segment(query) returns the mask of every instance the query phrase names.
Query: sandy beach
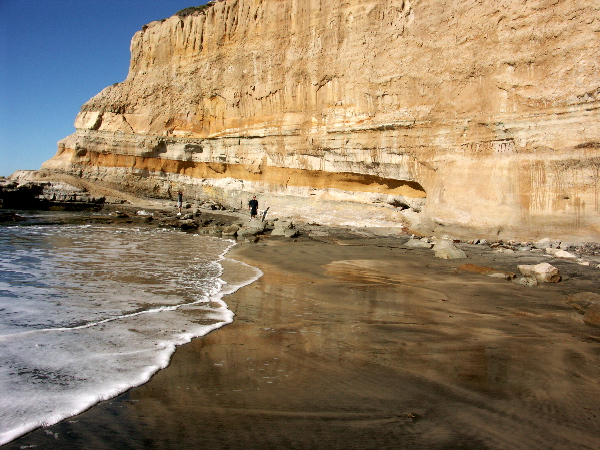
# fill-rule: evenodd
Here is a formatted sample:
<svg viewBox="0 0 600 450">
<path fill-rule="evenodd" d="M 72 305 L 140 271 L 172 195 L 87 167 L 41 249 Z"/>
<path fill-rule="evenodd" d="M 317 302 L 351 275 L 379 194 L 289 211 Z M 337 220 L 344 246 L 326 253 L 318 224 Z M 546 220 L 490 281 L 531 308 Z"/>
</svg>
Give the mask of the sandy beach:
<svg viewBox="0 0 600 450">
<path fill-rule="evenodd" d="M 4 448 L 183 449 L 203 448 L 218 449 L 333 449 L 430 448 L 551 449 L 600 448 L 600 329 L 585 325 L 578 313 L 564 302 L 567 294 L 583 291 L 599 292 L 598 269 L 565 261 L 556 263 L 563 277 L 562 282 L 530 287 L 458 269 L 464 262 L 516 272 L 516 265 L 540 262 L 540 254 L 506 255 L 476 246 L 466 246 L 467 260 L 444 260 L 433 257 L 431 250 L 404 248 L 399 237 L 361 237 L 348 234 L 316 240 L 305 236 L 295 239 L 264 237 L 257 243 L 240 243 L 227 256 L 262 269 L 263 277 L 224 299 L 236 315 L 233 323 L 178 349 L 169 367 L 157 373 L 148 383 L 56 425 L 35 431 L 9 444 Z"/>
</svg>

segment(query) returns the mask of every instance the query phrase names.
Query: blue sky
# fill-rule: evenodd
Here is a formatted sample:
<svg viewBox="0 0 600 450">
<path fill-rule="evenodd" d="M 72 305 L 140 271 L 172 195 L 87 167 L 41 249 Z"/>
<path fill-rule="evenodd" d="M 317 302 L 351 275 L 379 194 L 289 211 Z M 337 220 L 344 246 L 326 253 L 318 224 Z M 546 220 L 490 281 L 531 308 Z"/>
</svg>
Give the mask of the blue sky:
<svg viewBox="0 0 600 450">
<path fill-rule="evenodd" d="M 104 88 L 126 78 L 129 65 L 129 46 L 132 37 L 144 24 L 169 17 L 185 7 L 203 5 L 207 0 L 0 0 L 0 176 L 7 176 L 19 169 L 39 169 L 42 163 L 56 154 L 57 141 L 74 132 L 74 120 L 81 106 Z"/>
</svg>

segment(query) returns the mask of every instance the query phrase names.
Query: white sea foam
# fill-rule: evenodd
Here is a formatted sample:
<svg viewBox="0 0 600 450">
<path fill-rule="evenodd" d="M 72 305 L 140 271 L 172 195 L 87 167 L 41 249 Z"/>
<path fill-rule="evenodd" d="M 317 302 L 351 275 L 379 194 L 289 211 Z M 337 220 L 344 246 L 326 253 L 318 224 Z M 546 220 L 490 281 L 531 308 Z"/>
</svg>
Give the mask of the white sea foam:
<svg viewBox="0 0 600 450">
<path fill-rule="evenodd" d="M 144 383 L 158 370 L 167 366 L 176 347 L 231 322 L 234 316 L 221 298 L 262 275 L 258 269 L 223 257 L 234 242 L 173 231 L 121 229 L 106 227 L 0 227 L 0 404 L 0 445 L 42 425 L 52 424 L 83 411 L 98 402 L 115 396 L 134 386 Z"/>
</svg>

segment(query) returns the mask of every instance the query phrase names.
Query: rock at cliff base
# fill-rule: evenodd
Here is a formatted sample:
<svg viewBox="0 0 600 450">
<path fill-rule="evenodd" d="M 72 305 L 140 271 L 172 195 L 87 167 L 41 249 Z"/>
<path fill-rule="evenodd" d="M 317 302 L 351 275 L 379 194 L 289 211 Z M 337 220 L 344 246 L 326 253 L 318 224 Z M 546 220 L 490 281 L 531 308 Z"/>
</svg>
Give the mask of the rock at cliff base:
<svg viewBox="0 0 600 450">
<path fill-rule="evenodd" d="M 222 236 L 226 237 L 228 236 L 235 237 L 237 234 L 240 227 L 236 225 L 231 225 L 224 228 L 223 228 L 222 232 Z"/>
<path fill-rule="evenodd" d="M 290 238 L 295 237 L 299 234 L 295 227 L 292 221 L 279 221 L 279 220 L 274 223 L 274 228 L 270 235 L 275 236 L 284 236 Z"/>
<path fill-rule="evenodd" d="M 555 257 L 560 258 L 572 260 L 576 260 L 578 258 L 575 254 L 568 252 L 564 250 L 557 250 L 554 254 Z"/>
<path fill-rule="evenodd" d="M 191 230 L 196 229 L 200 226 L 197 222 L 192 219 L 182 219 L 179 224 L 179 228 L 183 230 Z"/>
<path fill-rule="evenodd" d="M 542 249 L 544 250 L 552 247 L 552 243 L 550 239 L 548 238 L 544 238 L 534 243 L 534 247 L 538 249 Z"/>
<path fill-rule="evenodd" d="M 284 231 L 284 236 L 288 238 L 292 238 L 297 237 L 301 234 L 300 233 L 297 229 L 293 228 L 295 229 L 288 229 Z"/>
<path fill-rule="evenodd" d="M 255 236 L 263 232 L 264 232 L 266 226 L 266 222 L 255 220 L 257 221 L 250 221 L 243 225 L 237 232 L 237 237 L 246 237 Z"/>
<path fill-rule="evenodd" d="M 467 257 L 464 251 L 457 248 L 451 241 L 445 240 L 440 240 L 435 243 L 433 248 L 436 257 L 443 259 L 463 259 Z"/>
<path fill-rule="evenodd" d="M 547 263 L 541 263 L 536 265 L 519 265 L 518 268 L 522 274 L 526 277 L 532 277 L 536 279 L 540 282 L 544 282 L 555 283 L 560 281 L 561 277 L 558 269 L 555 267 Z"/>
<path fill-rule="evenodd" d="M 410 248 L 422 248 L 431 249 L 433 246 L 433 244 L 428 242 L 417 239 L 409 239 L 404 245 L 405 247 Z"/>
</svg>

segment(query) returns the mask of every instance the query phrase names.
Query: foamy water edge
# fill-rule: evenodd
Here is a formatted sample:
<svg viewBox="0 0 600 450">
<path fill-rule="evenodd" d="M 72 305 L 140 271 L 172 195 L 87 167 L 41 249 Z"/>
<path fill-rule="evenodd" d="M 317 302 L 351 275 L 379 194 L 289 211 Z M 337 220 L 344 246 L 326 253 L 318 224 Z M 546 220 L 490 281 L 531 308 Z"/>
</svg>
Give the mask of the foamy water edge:
<svg viewBox="0 0 600 450">
<path fill-rule="evenodd" d="M 135 379 L 131 379 L 126 383 L 115 384 L 111 389 L 106 389 L 94 396 L 88 395 L 77 399 L 77 407 L 50 414 L 41 422 L 29 422 L 0 434 L 0 445 L 6 444 L 38 428 L 53 425 L 61 421 L 79 414 L 87 410 L 101 402 L 116 397 L 133 388 L 144 384 L 150 380 L 154 374 L 168 366 L 177 347 L 207 334 L 233 322 L 235 314 L 230 310 L 223 298 L 258 280 L 264 274 L 259 269 L 242 262 L 231 259 L 225 256 L 237 243 L 231 240 L 223 240 L 231 243 L 218 258 L 215 262 L 221 268 L 217 280 L 218 288 L 207 295 L 208 301 L 217 307 L 211 306 L 211 318 L 219 317 L 219 321 L 210 325 L 203 325 L 192 332 L 185 332 L 174 335 L 172 342 L 164 342 L 159 352 L 155 357 L 156 364 L 147 366 Z M 148 314 L 155 314 L 165 311 L 172 311 L 192 307 L 204 302 L 200 300 L 195 302 L 163 307 L 124 315 L 69 328 L 41 329 L 33 330 L 25 333 L 42 333 L 62 332 L 95 327 L 110 322 L 122 320 L 130 317 Z M 250 272 L 247 277 L 234 283 L 223 281 L 224 275 L 223 261 L 242 267 Z M 0 343 L 9 340 L 16 335 L 5 335 L 0 337 Z M 18 337 L 23 337 L 24 333 L 20 333 Z"/>
</svg>

